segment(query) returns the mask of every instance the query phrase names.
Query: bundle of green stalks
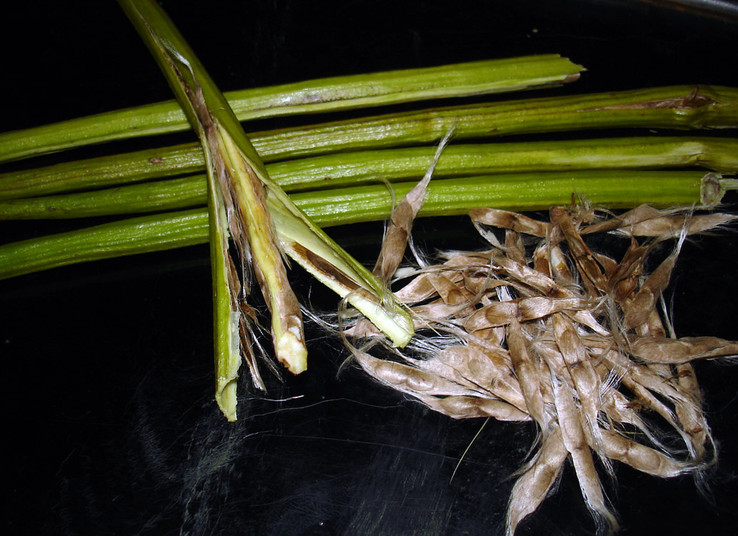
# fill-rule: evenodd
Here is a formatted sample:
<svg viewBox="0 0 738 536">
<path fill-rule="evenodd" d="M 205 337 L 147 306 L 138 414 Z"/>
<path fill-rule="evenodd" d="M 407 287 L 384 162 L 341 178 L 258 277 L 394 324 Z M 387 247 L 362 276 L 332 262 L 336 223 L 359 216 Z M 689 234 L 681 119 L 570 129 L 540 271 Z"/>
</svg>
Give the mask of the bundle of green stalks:
<svg viewBox="0 0 738 536">
<path fill-rule="evenodd" d="M 443 107 L 439 99 L 469 97 L 574 83 L 583 68 L 553 54 L 310 81 L 223 95 L 161 9 L 150 0 L 121 0 L 121 5 L 154 56 L 178 100 L 0 134 L 0 161 L 16 168 L 0 173 L 0 220 L 123 218 L 77 230 L 0 245 L 0 279 L 76 263 L 210 243 L 212 265 L 217 403 L 228 420 L 236 420 L 238 375 L 243 359 L 254 387 L 264 389 L 254 327 L 257 313 L 247 301 L 254 279 L 269 309 L 274 358 L 297 375 L 308 365 L 299 299 L 290 288 L 284 257 L 290 257 L 364 316 L 342 335 L 383 341 L 401 358 L 372 357 L 365 349 L 353 351 L 358 363 L 373 377 L 454 418 L 484 417 L 537 422 L 543 436 L 540 449 L 515 486 L 508 517 L 509 532 L 543 500 L 565 460 L 572 457 L 587 505 L 612 528 L 616 524 L 600 492 L 591 454 L 620 461 L 652 474 L 668 477 L 705 466 L 710 441 L 689 359 L 736 354 L 734 344 L 719 340 L 681 341 L 669 339 L 656 307 L 676 255 L 646 279 L 643 264 L 652 244 L 724 224 L 730 217 L 695 217 L 641 211 L 602 223 L 571 203 L 580 199 L 602 209 L 631 209 L 637 206 L 714 208 L 728 190 L 738 188 L 738 138 L 700 134 L 607 137 L 608 129 L 702 130 L 738 128 L 738 88 L 679 86 L 596 94 L 521 98 Z M 396 295 L 391 289 L 415 217 L 468 214 L 472 210 L 476 225 L 501 227 L 507 233 L 491 252 L 450 255 L 442 265 L 425 268 Z M 190 129 L 197 133 L 199 142 L 35 167 L 33 157 L 86 145 Z M 373 272 L 354 260 L 322 229 L 392 217 L 384 251 Z M 239 121 L 291 115 L 334 112 L 433 100 L 433 107 L 268 131 L 245 132 Z M 686 463 L 660 451 L 654 434 L 632 407 L 635 402 L 657 413 L 684 438 L 691 457 Z M 619 263 L 604 254 L 592 254 L 581 237 L 593 229 L 626 233 L 633 238 L 629 258 Z M 504 211 L 545 210 L 560 205 L 546 224 Z M 435 353 L 422 359 L 401 354 L 399 348 L 420 346 Z M 557 140 L 519 141 L 512 136 L 557 133 Z M 660 231 L 648 230 L 649 246 L 635 241 L 644 222 Z M 524 233 L 544 240 L 531 254 L 523 238 Z M 623 439 L 626 429 L 646 437 L 653 445 Z M 654 358 L 679 346 L 684 359 Z M 566 244 L 574 271 L 567 268 L 560 244 Z M 428 333 L 451 336 L 428 344 Z M 626 385 L 633 400 L 613 385 Z"/>
</svg>

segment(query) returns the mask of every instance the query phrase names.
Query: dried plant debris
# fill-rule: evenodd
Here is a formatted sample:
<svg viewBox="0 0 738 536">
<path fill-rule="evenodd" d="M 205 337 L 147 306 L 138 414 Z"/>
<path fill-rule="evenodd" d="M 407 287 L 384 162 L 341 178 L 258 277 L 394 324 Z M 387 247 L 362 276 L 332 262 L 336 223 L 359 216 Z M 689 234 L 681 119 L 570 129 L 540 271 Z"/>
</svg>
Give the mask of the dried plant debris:
<svg viewBox="0 0 738 536">
<path fill-rule="evenodd" d="M 417 268 L 395 295 L 411 308 L 419 335 L 407 350 L 379 351 L 381 336 L 365 321 L 354 324 L 347 332 L 365 343 L 352 347 L 355 358 L 365 371 L 380 382 L 413 397 L 434 410 L 454 418 L 490 417 L 508 421 L 534 421 L 541 433 L 536 452 L 521 470 L 510 497 L 506 531 L 511 536 L 522 519 L 535 511 L 553 487 L 567 459 L 572 462 L 584 499 L 600 528 L 616 531 L 617 523 L 604 495 L 594 460 L 607 469 L 614 460 L 655 476 L 668 477 L 698 471 L 714 461 L 715 454 L 691 360 L 738 355 L 738 343 L 713 337 L 674 338 L 659 307 L 682 244 L 689 234 L 713 229 L 730 222 L 735 217 L 721 214 L 694 215 L 690 210 L 658 210 L 645 205 L 616 216 L 581 206 L 551 208 L 549 222 L 495 209 L 474 210 L 470 217 L 491 246 L 487 251 L 444 253 L 440 264 Z M 615 233 L 627 241 L 621 259 L 591 250 L 584 238 L 596 232 Z M 675 433 L 679 441 L 664 440 Z"/>
</svg>

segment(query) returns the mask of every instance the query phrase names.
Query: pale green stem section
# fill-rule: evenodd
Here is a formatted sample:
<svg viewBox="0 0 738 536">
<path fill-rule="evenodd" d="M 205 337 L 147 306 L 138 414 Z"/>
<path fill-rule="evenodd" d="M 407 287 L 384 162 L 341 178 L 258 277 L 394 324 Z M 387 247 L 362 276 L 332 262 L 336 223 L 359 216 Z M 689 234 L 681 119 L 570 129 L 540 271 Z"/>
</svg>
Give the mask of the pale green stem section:
<svg viewBox="0 0 738 536">
<path fill-rule="evenodd" d="M 610 93 L 521 100 L 385 115 L 275 131 L 251 133 L 249 138 L 265 162 L 337 152 L 437 143 L 450 128 L 455 127 L 453 143 L 468 139 L 519 134 L 571 131 L 581 129 L 628 128 L 694 129 L 738 127 L 738 88 L 675 86 L 670 87 Z M 60 164 L 44 168 L 0 174 L 0 199 L 36 196 L 201 171 L 205 168 L 199 144 L 186 144 L 177 146 Z"/>
<path fill-rule="evenodd" d="M 459 145 L 446 147 L 434 170 L 435 179 L 497 173 L 598 169 L 650 169 L 700 166 L 710 170 L 725 173 L 738 173 L 738 139 L 705 137 L 636 137 L 473 145 Z M 193 176 L 81 193 L 0 201 L 0 219 L 51 219 L 138 213 L 173 210 L 206 204 L 205 176 Z M 274 163 L 266 166 L 270 176 L 287 191 L 306 191 L 389 181 L 411 180 L 424 174 L 431 162 L 435 149 L 430 147 L 344 153 Z"/>
<path fill-rule="evenodd" d="M 464 63 L 444 66 L 327 78 L 270 87 L 231 92 L 224 95 L 240 121 L 280 116 L 327 112 L 396 104 L 424 100 L 490 94 L 565 83 L 576 79 L 583 68 L 557 55 L 542 55 Z M 43 126 L 0 134 L 0 162 L 14 160 L 80 146 L 116 140 L 182 131 L 191 128 L 177 101 L 168 101 L 95 115 Z"/>
<path fill-rule="evenodd" d="M 206 179 L 204 182 L 210 190 L 204 198 L 219 201 L 208 203 L 209 238 L 213 297 L 213 312 L 215 367 L 215 400 L 227 420 L 234 422 L 237 418 L 237 380 L 242 358 L 241 353 L 240 329 L 241 315 L 234 297 L 238 295 L 240 289 L 235 287 L 229 253 L 229 234 L 226 210 L 219 192 L 213 188 L 215 183 Z M 260 381 L 257 371 L 252 371 L 253 382 L 258 385 Z M 243 349 L 245 355 L 252 350 L 250 345 Z"/>
<path fill-rule="evenodd" d="M 717 205 L 726 189 L 737 189 L 735 179 L 717 179 L 712 175 L 697 171 L 590 171 L 504 175 L 458 179 L 436 180 L 430 182 L 420 216 L 462 215 L 474 208 L 492 207 L 511 210 L 530 210 L 547 209 L 553 205 L 571 203 L 573 195 L 582 196 L 598 206 L 613 208 L 630 208 L 642 203 L 664 206 L 701 204 L 703 193 L 710 192 L 707 202 Z M 147 216 L 0 246 L 0 280 L 45 269 L 82 262 L 176 248 L 208 242 L 208 218 L 206 209 L 195 209 L 187 211 Z M 373 185 L 327 191 L 293 194 L 294 202 L 313 220 L 324 227 L 341 224 L 383 220 L 389 216 L 394 198 L 385 185 Z M 395 198 L 405 195 L 417 182 L 393 184 Z M 713 184 L 702 184 L 705 177 Z"/>
</svg>

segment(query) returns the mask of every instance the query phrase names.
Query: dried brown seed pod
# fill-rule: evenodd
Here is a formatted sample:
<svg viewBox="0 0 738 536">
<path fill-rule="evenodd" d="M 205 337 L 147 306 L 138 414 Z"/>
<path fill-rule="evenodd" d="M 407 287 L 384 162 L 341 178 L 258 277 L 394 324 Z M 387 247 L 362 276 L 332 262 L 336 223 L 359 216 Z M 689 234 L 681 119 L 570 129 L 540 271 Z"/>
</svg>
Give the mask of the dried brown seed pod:
<svg viewBox="0 0 738 536">
<path fill-rule="evenodd" d="M 356 358 L 364 370 L 380 382 L 413 397 L 430 408 L 455 419 L 485 417 L 511 421 L 534 420 L 540 429 L 541 443 L 514 486 L 508 510 L 507 533 L 512 534 L 520 521 L 535 510 L 552 488 L 567 458 L 571 459 L 586 503 L 599 523 L 612 529 L 618 526 L 604 496 L 594 462 L 595 454 L 606 465 L 615 460 L 654 476 L 669 477 L 699 470 L 715 457 L 709 427 L 701 405 L 700 390 L 690 362 L 697 359 L 738 355 L 738 343 L 713 337 L 670 338 L 658 308 L 685 237 L 730 222 L 732 215 L 694 215 L 689 211 L 661 211 L 643 205 L 620 216 L 610 216 L 587 207 L 553 207 L 550 224 L 509 212 L 489 209 L 473 211 L 472 219 L 493 247 L 483 252 L 445 252 L 439 265 L 422 267 L 397 294 L 414 312 L 418 329 L 426 329 L 428 340 L 414 344 L 421 355 L 406 356 L 393 348 L 391 361 L 355 351 Z M 592 249 L 584 239 L 596 232 L 617 232 L 630 241 L 621 259 Z M 645 269 L 655 244 L 676 238 L 672 252 L 650 273 Z M 670 431 L 682 440 L 687 452 L 660 439 Z M 360 323 L 352 328 L 352 334 L 376 337 L 379 333 L 359 330 Z M 489 226 L 505 232 L 502 244 Z"/>
</svg>

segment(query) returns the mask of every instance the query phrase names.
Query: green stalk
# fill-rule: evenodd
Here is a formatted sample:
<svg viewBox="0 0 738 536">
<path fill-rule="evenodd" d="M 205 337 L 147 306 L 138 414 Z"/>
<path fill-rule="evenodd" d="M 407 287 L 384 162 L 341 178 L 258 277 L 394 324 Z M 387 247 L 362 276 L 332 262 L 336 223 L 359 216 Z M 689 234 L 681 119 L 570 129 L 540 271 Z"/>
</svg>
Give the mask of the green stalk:
<svg viewBox="0 0 738 536">
<path fill-rule="evenodd" d="M 282 255 L 282 249 L 323 283 L 357 308 L 398 346 L 406 346 L 413 333 L 412 320 L 390 292 L 364 267 L 344 251 L 298 209 L 287 195 L 269 176 L 263 163 L 224 97 L 162 9 L 152 0 L 120 0 L 121 5 L 156 59 L 200 138 L 207 163 L 210 215 L 220 219 L 214 227 L 220 227 L 225 235 L 224 220 L 227 213 L 228 227 L 240 254 L 241 261 L 251 265 L 271 314 L 271 327 L 275 356 L 296 375 L 307 367 L 307 352 L 299 303 L 290 287 Z M 214 290 L 230 296 L 231 318 L 216 319 L 216 331 L 233 333 L 234 318 L 242 328 L 249 315 L 240 305 L 235 266 L 230 261 L 227 239 L 223 237 L 214 252 L 224 267 L 221 274 L 228 283 Z M 234 377 L 229 377 L 228 398 L 217 397 L 224 414 L 230 419 L 235 419 Z M 218 369 L 227 368 L 232 375 L 235 362 L 232 347 L 218 350 L 230 353 L 225 360 L 218 359 Z"/>
<path fill-rule="evenodd" d="M 115 215 L 138 214 L 174 210 L 207 205 L 208 199 L 208 183 L 206 175 L 197 175 L 187 177 L 150 182 L 86 192 L 0 201 L 0 220 L 29 219 L 65 219 Z"/>
<path fill-rule="evenodd" d="M 326 78 L 277 86 L 229 92 L 224 94 L 239 120 L 244 121 L 278 116 L 328 112 L 427 100 L 489 94 L 562 84 L 577 79 L 583 68 L 556 54 L 472 62 L 445 66 Z M 176 100 L 159 103 L 114 111 L 38 127 L 0 134 L 0 162 L 14 160 L 86 145 L 143 136 L 149 136 L 187 130 L 191 127 Z"/>
<path fill-rule="evenodd" d="M 484 137 L 612 128 L 666 128 L 681 129 L 730 128 L 738 126 L 738 88 L 701 86 L 673 86 L 669 87 L 618 92 L 508 101 L 472 106 L 463 106 L 366 118 L 355 121 L 339 121 L 321 125 L 286 129 L 253 136 L 254 146 L 260 154 L 270 155 L 270 159 L 287 159 L 367 147 L 380 148 L 437 142 L 453 127 L 455 140 Z"/>
<path fill-rule="evenodd" d="M 570 205 L 574 196 L 581 196 L 596 206 L 612 208 L 628 208 L 645 203 L 657 206 L 690 205 L 695 203 L 712 206 L 718 203 L 731 183 L 723 183 L 717 175 L 700 171 L 621 171 L 599 170 L 567 172 L 506 174 L 430 181 L 419 216 L 424 217 L 462 215 L 474 208 L 495 208 L 519 211 L 547 209 L 554 205 Z M 388 217 L 393 206 L 393 198 L 402 198 L 417 182 L 404 182 L 392 185 L 394 196 L 383 185 L 361 186 L 316 192 L 292 194 L 295 203 L 321 225 L 331 225 L 333 221 L 348 224 L 382 220 Z"/>
<path fill-rule="evenodd" d="M 275 131 L 251 133 L 250 138 L 259 155 L 267 162 L 338 152 L 436 143 L 453 125 L 455 141 L 492 136 L 612 128 L 657 128 L 680 129 L 727 128 L 738 126 L 738 88 L 675 86 L 671 87 L 598 94 L 522 100 L 385 115 Z M 199 146 L 194 143 L 61 164 L 40 169 L 0 174 L 0 199 L 34 196 L 203 171 L 205 164 Z"/>
<path fill-rule="evenodd" d="M 168 148 L 163 152 L 161 148 L 144 150 L 135 152 L 67 162 L 39 168 L 33 168 L 0 174 L 0 199 L 11 199 L 37 196 L 104 187 L 188 174 L 205 172 L 205 162 L 201 146 L 197 144 L 188 144 Z"/>
<path fill-rule="evenodd" d="M 575 140 L 446 145 L 433 170 L 433 178 L 444 178 L 499 173 L 593 169 L 653 169 L 661 167 L 677 167 L 700 166 L 710 170 L 727 173 L 738 171 L 738 139 L 707 137 L 629 137 Z M 268 167 L 272 176 L 286 191 L 293 192 L 372 183 L 382 180 L 396 181 L 422 177 L 433 161 L 435 147 L 411 147 L 407 148 L 339 153 L 272 163 Z"/>
<path fill-rule="evenodd" d="M 641 203 L 663 206 L 700 204 L 713 205 L 719 203 L 726 189 L 738 189 L 738 183 L 733 179 L 722 179 L 715 175 L 697 171 L 580 171 L 569 172 L 502 175 L 456 179 L 434 180 L 430 182 L 420 216 L 462 215 L 471 209 L 493 206 L 500 209 L 527 210 L 547 209 L 553 205 L 571 203 L 573 195 L 579 195 L 600 206 L 612 208 L 630 208 Z M 207 211 L 203 208 L 174 213 L 151 215 L 0 246 L 0 280 L 55 267 L 95 260 L 176 248 L 208 241 Z M 374 185 L 298 194 L 292 196 L 296 204 L 314 221 L 324 227 L 353 223 L 384 220 L 389 216 L 392 206 L 393 196 L 385 185 Z M 394 197 L 401 197 L 415 185 L 416 181 L 394 184 Z"/>
<path fill-rule="evenodd" d="M 9 278 L 39 271 L 78 263 L 179 248 L 209 242 L 209 221 L 207 209 L 201 208 L 167 214 L 157 214 L 123 220 L 72 231 L 39 237 L 0 246 L 0 278 Z"/>
<path fill-rule="evenodd" d="M 497 173 L 594 169 L 649 169 L 700 166 L 710 170 L 725 173 L 738 172 L 738 139 L 722 138 L 664 137 L 623 138 L 460 145 L 446 147 L 434 170 L 435 179 Z M 72 194 L 0 201 L 0 220 L 19 219 L 52 219 L 139 213 L 180 209 L 205 204 L 207 199 L 206 178 L 202 175 Z M 267 165 L 268 174 L 287 192 L 306 191 L 373 183 L 383 180 L 400 181 L 422 176 L 432 161 L 434 149 L 429 147 L 410 148 L 344 153 L 280 162 Z"/>
</svg>

